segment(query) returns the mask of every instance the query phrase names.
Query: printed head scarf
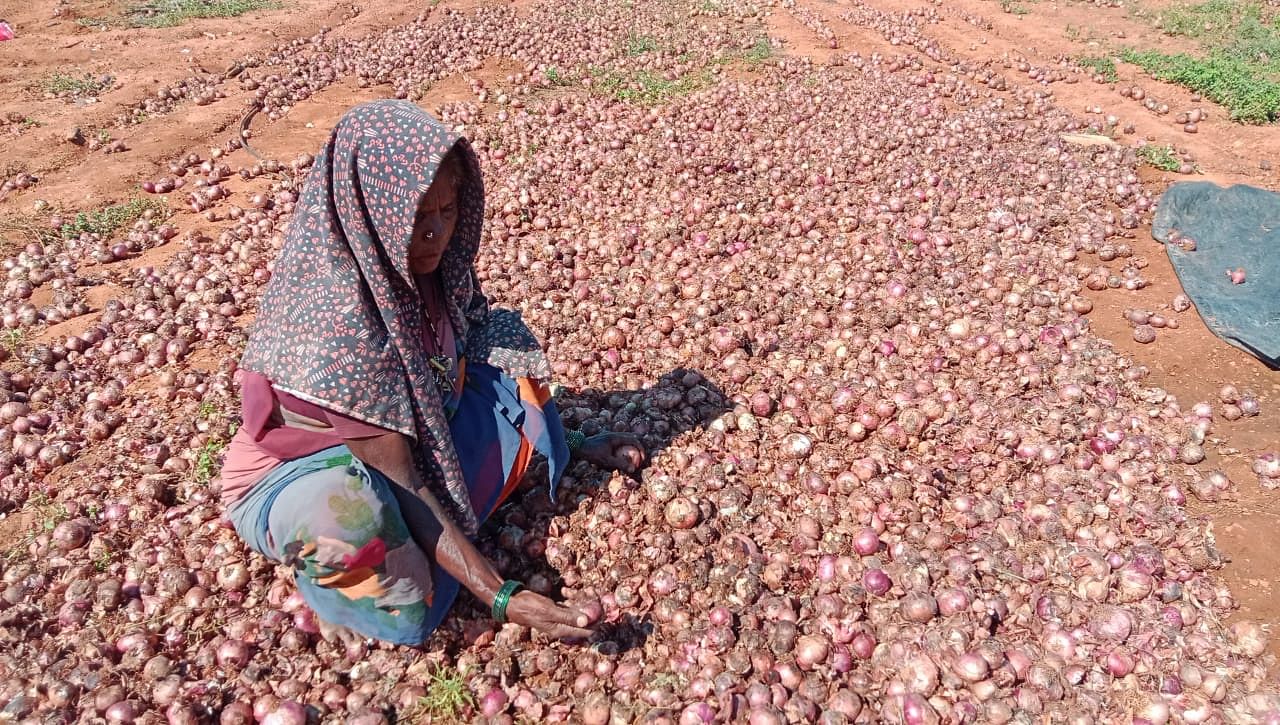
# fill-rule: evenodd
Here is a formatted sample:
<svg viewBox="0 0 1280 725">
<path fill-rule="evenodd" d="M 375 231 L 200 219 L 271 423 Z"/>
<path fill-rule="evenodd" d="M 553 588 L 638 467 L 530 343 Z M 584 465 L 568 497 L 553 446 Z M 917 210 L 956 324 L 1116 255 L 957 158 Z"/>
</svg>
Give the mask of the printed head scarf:
<svg viewBox="0 0 1280 725">
<path fill-rule="evenodd" d="M 461 153 L 465 173 L 458 189 L 459 218 L 438 270 L 449 316 L 469 359 L 497 366 L 512 376 L 549 377 L 549 365 L 537 342 L 514 312 L 490 309 L 473 270 L 483 223 L 484 190 L 478 162 L 468 142 L 411 102 L 387 100 L 358 105 L 341 118 L 308 175 L 240 366 L 268 377 L 277 389 L 334 411 L 409 436 L 415 443 L 419 471 L 467 535 L 478 529 L 424 342 L 425 308 L 409 265 L 408 253 L 417 207 L 435 176 L 441 161 L 452 148 Z"/>
</svg>

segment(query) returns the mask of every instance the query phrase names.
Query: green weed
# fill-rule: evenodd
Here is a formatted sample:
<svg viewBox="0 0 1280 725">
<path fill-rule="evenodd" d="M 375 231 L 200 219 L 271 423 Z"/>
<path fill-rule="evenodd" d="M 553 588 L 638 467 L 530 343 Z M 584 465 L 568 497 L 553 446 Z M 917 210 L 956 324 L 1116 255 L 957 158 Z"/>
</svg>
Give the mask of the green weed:
<svg viewBox="0 0 1280 725">
<path fill-rule="evenodd" d="M 398 719 L 404 722 L 421 722 L 427 720 L 453 722 L 461 721 L 467 711 L 475 708 L 475 699 L 466 684 L 463 673 L 456 671 L 447 671 L 442 668 L 433 673 L 426 687 L 427 693 L 412 707 L 406 710 Z"/>
<path fill-rule="evenodd" d="M 1029 9 L 1022 4 L 1013 0 L 999 0 L 1000 7 L 1005 12 L 1021 16 L 1030 13 Z"/>
<path fill-rule="evenodd" d="M 27 506 L 34 506 L 43 531 L 52 531 L 60 523 L 67 520 L 70 516 L 68 510 L 64 504 L 52 501 L 47 495 L 41 492 L 37 492 L 28 498 Z"/>
<path fill-rule="evenodd" d="M 25 339 L 25 332 L 19 328 L 11 328 L 3 331 L 0 335 L 0 344 L 4 347 L 11 353 L 21 346 Z"/>
<path fill-rule="evenodd" d="M 1153 144 L 1147 144 L 1137 149 L 1136 154 L 1143 163 L 1158 169 L 1166 171 L 1177 171 L 1181 166 L 1181 161 L 1174 151 L 1172 147 L 1167 145 L 1161 146 Z"/>
<path fill-rule="evenodd" d="M 1208 0 L 1202 3 L 1177 5 L 1167 10 L 1157 18 L 1157 26 L 1167 34 L 1197 39 L 1208 49 L 1245 62 L 1256 63 L 1273 75 L 1280 73 L 1280 18 L 1270 14 L 1258 3 L 1235 0 Z"/>
<path fill-rule="evenodd" d="M 61 523 L 71 517 L 70 513 L 64 504 L 52 501 L 45 493 L 37 491 L 29 496 L 24 507 L 33 514 L 35 526 L 22 533 L 3 554 L 2 558 L 11 562 L 22 558 L 28 554 L 28 549 L 33 541 L 42 534 L 51 532 Z"/>
<path fill-rule="evenodd" d="M 155 0 L 147 3 L 135 6 L 129 10 L 126 17 L 129 23 L 136 27 L 172 27 L 197 19 L 237 17 L 246 13 L 261 10 L 279 9 L 283 5 L 276 0 Z"/>
<path fill-rule="evenodd" d="M 1197 3 L 1184 2 L 1154 13 L 1153 19 L 1157 27 L 1167 34 L 1186 37 L 1215 39 L 1230 35 L 1238 24 L 1246 20 L 1265 22 L 1261 5 L 1251 0 L 1207 0 Z"/>
<path fill-rule="evenodd" d="M 144 198 L 135 198 L 126 203 L 108 206 L 96 211 L 78 213 L 72 221 L 62 226 L 61 233 L 64 239 L 73 239 L 84 233 L 96 234 L 105 239 L 109 237 L 121 228 L 132 224 L 148 212 L 160 218 L 167 217 L 169 210 L 166 202 L 162 199 Z"/>
<path fill-rule="evenodd" d="M 656 51 L 659 47 L 655 39 L 649 36 L 641 35 L 632 32 L 628 34 L 626 42 L 626 54 L 632 57 L 638 56 L 648 52 Z"/>
<path fill-rule="evenodd" d="M 674 97 L 687 94 L 706 86 L 709 82 L 709 74 L 705 72 L 685 75 L 673 80 L 669 80 L 658 74 L 644 69 L 628 75 L 617 72 L 604 72 L 596 70 L 595 74 L 598 79 L 597 87 L 603 92 L 620 101 L 649 105 L 660 103 Z"/>
<path fill-rule="evenodd" d="M 756 41 L 744 54 L 744 59 L 748 64 L 755 65 L 768 61 L 773 56 L 774 50 L 772 45 L 768 37 L 760 37 Z"/>
<path fill-rule="evenodd" d="M 84 98 L 95 97 L 110 87 L 114 79 L 109 76 L 97 76 L 87 72 L 82 75 L 77 75 L 61 72 L 56 72 L 40 81 L 40 88 L 45 92 L 60 98 Z"/>
<path fill-rule="evenodd" d="M 1236 58 L 1223 51 L 1213 51 L 1207 58 L 1198 58 L 1184 53 L 1170 54 L 1152 50 L 1144 51 L 1125 49 L 1121 56 L 1124 61 L 1138 65 L 1154 78 L 1179 84 L 1223 106 L 1234 121 L 1257 124 L 1269 123 L 1280 117 L 1280 84 L 1261 65 Z"/>
<path fill-rule="evenodd" d="M 1123 59 L 1141 67 L 1155 78 L 1182 85 L 1224 106 L 1232 119 L 1247 123 L 1267 123 L 1280 117 L 1280 19 L 1256 0 L 1205 0 L 1204 2 L 1179 4 L 1158 12 L 1146 10 L 1142 16 L 1170 35 L 1194 39 L 1204 48 L 1204 54 L 1170 53 L 1129 49 L 1123 53 Z"/>
<path fill-rule="evenodd" d="M 546 79 L 556 86 L 565 86 L 569 85 L 573 82 L 555 66 L 549 66 L 545 72 Z"/>
<path fill-rule="evenodd" d="M 196 483 L 203 485 L 209 483 L 217 473 L 220 467 L 219 457 L 226 446 L 224 441 L 215 438 L 208 441 L 202 446 L 198 454 L 193 470 L 193 477 Z"/>
<path fill-rule="evenodd" d="M 1114 82 L 1118 79 L 1115 62 L 1111 57 L 1103 56 L 1083 56 L 1076 59 L 1078 64 L 1093 71 L 1096 74 L 1102 75 L 1107 82 Z"/>
</svg>

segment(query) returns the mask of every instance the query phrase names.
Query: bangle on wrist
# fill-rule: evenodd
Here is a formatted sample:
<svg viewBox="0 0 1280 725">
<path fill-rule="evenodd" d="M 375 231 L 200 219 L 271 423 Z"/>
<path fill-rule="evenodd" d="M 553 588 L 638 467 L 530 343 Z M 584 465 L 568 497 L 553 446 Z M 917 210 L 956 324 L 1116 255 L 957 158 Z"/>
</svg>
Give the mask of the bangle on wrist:
<svg viewBox="0 0 1280 725">
<path fill-rule="evenodd" d="M 582 447 L 586 440 L 586 436 L 580 431 L 576 430 L 566 431 L 565 437 L 566 443 L 571 454 L 577 453 Z"/>
<path fill-rule="evenodd" d="M 500 624 L 507 623 L 506 612 L 511 596 L 522 587 L 522 583 L 512 580 L 506 580 L 498 591 L 493 602 L 491 610 L 493 619 Z"/>
</svg>

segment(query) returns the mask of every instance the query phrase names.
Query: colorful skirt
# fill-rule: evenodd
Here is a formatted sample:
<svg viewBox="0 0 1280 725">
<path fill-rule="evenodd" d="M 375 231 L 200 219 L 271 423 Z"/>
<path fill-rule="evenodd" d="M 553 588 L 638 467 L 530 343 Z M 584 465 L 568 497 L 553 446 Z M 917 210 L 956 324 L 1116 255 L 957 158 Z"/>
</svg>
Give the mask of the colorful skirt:
<svg viewBox="0 0 1280 725">
<path fill-rule="evenodd" d="M 444 619 L 460 589 L 460 583 L 431 560 L 412 539 L 387 478 L 354 458 L 344 444 L 281 464 L 230 507 L 226 514 L 249 548 L 275 561 L 293 565 L 298 589 L 320 620 L 350 628 L 362 635 L 398 644 L 420 644 Z M 546 385 L 528 378 L 513 379 L 491 365 L 467 365 L 465 381 L 449 424 L 477 517 L 482 523 L 505 501 L 523 478 L 536 451 L 547 458 L 551 498 L 569 457 L 559 416 Z"/>
</svg>

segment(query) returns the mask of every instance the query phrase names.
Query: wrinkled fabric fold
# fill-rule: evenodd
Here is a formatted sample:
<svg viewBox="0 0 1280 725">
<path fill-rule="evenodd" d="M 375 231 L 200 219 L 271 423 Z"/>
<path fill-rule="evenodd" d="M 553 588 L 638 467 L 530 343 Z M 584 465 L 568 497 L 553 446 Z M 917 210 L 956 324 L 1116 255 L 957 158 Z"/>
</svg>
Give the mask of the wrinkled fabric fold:
<svg viewBox="0 0 1280 725">
<path fill-rule="evenodd" d="M 350 628 L 365 636 L 399 644 L 419 644 L 441 623 L 459 592 L 461 584 L 418 548 L 403 518 L 390 481 L 378 471 L 362 464 L 343 444 L 282 463 L 229 508 L 226 515 L 247 546 L 270 559 L 292 566 L 299 592 L 321 620 Z M 530 378 L 513 379 L 494 367 L 477 363 L 468 369 L 463 390 L 450 424 L 467 485 L 469 503 L 482 523 L 509 497 L 527 474 L 534 452 L 546 458 L 552 500 L 569 458 L 559 414 L 546 386 Z"/>
</svg>

